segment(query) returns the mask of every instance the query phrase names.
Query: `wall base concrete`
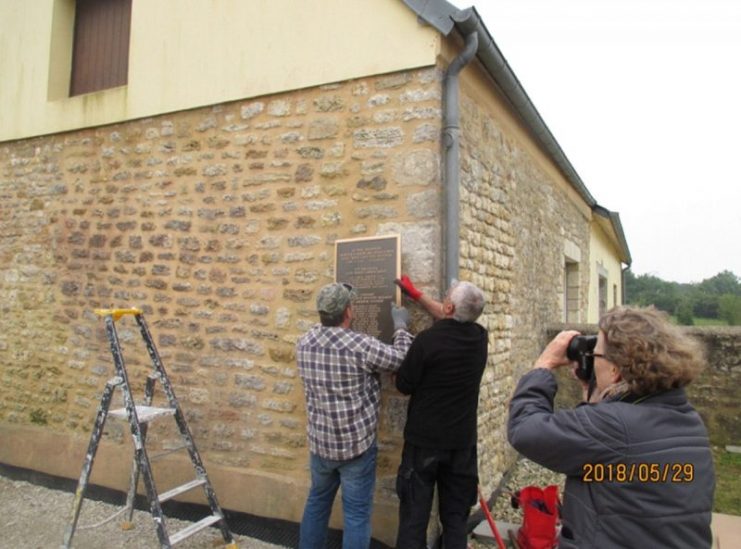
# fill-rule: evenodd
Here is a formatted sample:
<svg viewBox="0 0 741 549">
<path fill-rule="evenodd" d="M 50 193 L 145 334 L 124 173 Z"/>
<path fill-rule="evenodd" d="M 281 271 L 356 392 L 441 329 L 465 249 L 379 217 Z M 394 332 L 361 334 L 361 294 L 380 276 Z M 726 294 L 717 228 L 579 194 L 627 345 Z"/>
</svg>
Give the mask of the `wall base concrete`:
<svg viewBox="0 0 741 549">
<path fill-rule="evenodd" d="M 300 522 L 308 488 L 308 484 L 287 476 L 211 464 L 203 460 L 221 506 L 225 509 L 266 517 Z M 88 438 L 67 433 L 56 433 L 34 426 L 19 426 L 0 423 L 0 463 L 36 471 L 63 478 L 79 479 L 89 440 Z M 123 492 L 127 491 L 133 455 L 132 443 L 116 444 L 102 439 L 95 457 L 90 483 Z M 194 479 L 193 467 L 184 449 L 181 455 L 171 454 L 152 462 L 155 481 L 160 492 Z M 376 496 L 372 524 L 372 534 L 375 539 L 392 546 L 395 542 L 398 509 L 395 502 L 379 500 Z M 175 498 L 183 502 L 205 504 L 206 500 L 201 491 L 194 490 Z M 342 529 L 341 499 L 337 496 L 329 527 Z M 139 493 L 144 494 L 143 485 L 140 481 Z"/>
</svg>

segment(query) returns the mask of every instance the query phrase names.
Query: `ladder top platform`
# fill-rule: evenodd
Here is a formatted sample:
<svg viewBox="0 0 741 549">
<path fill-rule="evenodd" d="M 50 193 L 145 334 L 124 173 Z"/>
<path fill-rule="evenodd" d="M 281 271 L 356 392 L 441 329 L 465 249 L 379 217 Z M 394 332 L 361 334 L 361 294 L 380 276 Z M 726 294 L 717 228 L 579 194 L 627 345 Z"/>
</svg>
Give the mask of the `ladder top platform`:
<svg viewBox="0 0 741 549">
<path fill-rule="evenodd" d="M 176 411 L 175 408 L 161 407 L 155 407 L 140 405 L 135 405 L 137 417 L 140 423 L 144 423 L 163 416 L 174 415 Z M 127 419 L 127 412 L 126 408 L 118 408 L 109 412 L 109 415 L 119 419 Z"/>
<path fill-rule="evenodd" d="M 117 308 L 113 309 L 94 309 L 93 313 L 101 317 L 108 316 L 112 316 L 114 321 L 118 320 L 124 315 L 129 314 L 137 316 L 142 314 L 142 310 L 137 308 Z"/>
</svg>

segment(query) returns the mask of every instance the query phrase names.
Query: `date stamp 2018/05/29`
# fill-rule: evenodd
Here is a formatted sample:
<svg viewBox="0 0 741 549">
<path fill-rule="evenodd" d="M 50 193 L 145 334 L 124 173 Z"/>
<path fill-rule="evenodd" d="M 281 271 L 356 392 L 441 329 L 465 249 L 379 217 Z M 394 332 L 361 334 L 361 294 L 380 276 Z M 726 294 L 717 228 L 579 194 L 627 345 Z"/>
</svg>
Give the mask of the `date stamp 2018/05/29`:
<svg viewBox="0 0 741 549">
<path fill-rule="evenodd" d="M 618 463 L 614 464 L 586 463 L 582 467 L 582 480 L 586 483 L 600 483 L 604 482 L 619 483 L 639 482 L 646 483 L 691 483 L 694 479 L 694 465 L 690 463 Z"/>
</svg>

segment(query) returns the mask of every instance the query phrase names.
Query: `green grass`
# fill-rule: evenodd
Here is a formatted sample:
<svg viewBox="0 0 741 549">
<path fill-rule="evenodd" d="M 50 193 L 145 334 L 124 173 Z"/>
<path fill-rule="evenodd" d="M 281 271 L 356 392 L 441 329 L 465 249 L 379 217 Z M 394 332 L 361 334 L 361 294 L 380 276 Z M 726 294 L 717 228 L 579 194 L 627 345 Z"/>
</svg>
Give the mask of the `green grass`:
<svg viewBox="0 0 741 549">
<path fill-rule="evenodd" d="M 713 511 L 732 515 L 741 516 L 741 454 L 727 452 L 724 448 L 718 447 L 713 447 L 713 453 L 716 477 L 715 498 Z"/>
<path fill-rule="evenodd" d="M 693 317 L 694 326 L 728 326 L 728 324 L 725 320 L 713 318 L 707 318 Z M 676 316 L 671 316 L 671 319 L 674 324 L 678 324 Z"/>
<path fill-rule="evenodd" d="M 726 326 L 729 324 L 724 320 L 720 319 L 708 318 L 694 318 L 694 322 L 696 326 Z"/>
</svg>

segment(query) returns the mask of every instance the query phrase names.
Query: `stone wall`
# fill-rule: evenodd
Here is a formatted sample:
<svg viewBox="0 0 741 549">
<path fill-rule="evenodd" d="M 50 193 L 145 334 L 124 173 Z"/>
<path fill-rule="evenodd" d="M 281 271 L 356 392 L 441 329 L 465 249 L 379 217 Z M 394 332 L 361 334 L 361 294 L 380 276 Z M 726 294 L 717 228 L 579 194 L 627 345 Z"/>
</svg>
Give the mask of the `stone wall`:
<svg viewBox="0 0 741 549">
<path fill-rule="evenodd" d="M 23 427 L 39 446 L 46 433 L 50 448 L 66 433 L 78 448 L 85 448 L 102 388 L 114 371 L 102 321 L 92 314 L 94 307 L 142 307 L 209 470 L 244 471 L 301 489 L 267 488 L 285 495 L 271 510 L 266 493 L 242 487 L 240 499 L 263 499 L 262 512 L 283 517 L 294 499 L 291 519 L 298 520 L 305 493 L 307 457 L 303 395 L 295 364 L 294 340 L 315 322 L 315 290 L 333 279 L 335 239 L 401 233 L 404 270 L 424 287 L 440 287 L 440 72 L 433 67 L 57 135 L 0 144 L 0 293 L 0 431 L 23 439 Z M 385 396 L 380 438 L 379 491 L 391 500 L 406 401 L 388 392 Z M 77 477 L 83 461 L 75 455 L 45 455 L 37 449 L 20 455 L 6 444 L 0 458 L 15 465 Z M 117 322 L 130 376 L 141 393 L 149 361 L 131 317 Z M 149 448 L 156 452 L 174 447 L 178 438 L 174 429 L 158 424 L 148 431 Z M 108 438 L 115 445 L 129 444 L 126 428 L 109 421 Z M 243 508 L 241 501 L 224 500 L 226 507 Z"/>
<path fill-rule="evenodd" d="M 9 442 L 0 451 L 0 461 L 76 478 L 101 390 L 113 370 L 102 322 L 90 312 L 97 307 L 142 306 L 225 508 L 299 520 L 308 477 L 303 398 L 293 350 L 296 338 L 315 322 L 315 291 L 333 278 L 333 243 L 338 238 L 401 233 L 403 270 L 427 292 L 438 296 L 441 289 L 440 70 L 428 68 L 58 135 L 0 144 L 0 196 L 4 202 L 0 224 L 0 288 L 5 296 L 0 319 L 0 434 Z M 537 355 L 544 342 L 544 327 L 562 318 L 564 241 L 579 249 L 588 265 L 589 225 L 572 200 L 521 127 L 516 130 L 486 84 L 468 80 L 462 93 L 461 212 L 461 277 L 482 287 L 490 301 L 480 322 L 490 331 L 490 358 L 481 389 L 479 423 L 481 483 L 490 493 L 516 456 L 506 443 L 506 406 L 517 379 Z M 396 508 L 394 482 L 407 401 L 390 389 L 383 394 L 374 534 L 393 536 Z M 128 462 L 126 428 L 110 422 L 105 453 L 110 459 L 99 484 L 125 487 Z M 129 372 L 141 392 L 148 359 L 131 318 L 118 322 Z M 174 429 L 158 425 L 148 432 L 153 451 L 172 449 L 177 440 Z M 413 306 L 415 330 L 426 326 L 430 318 Z M 586 292 L 588 269 L 579 272 L 580 292 Z M 173 457 L 164 475 L 184 465 Z"/>
<path fill-rule="evenodd" d="M 504 120 L 503 109 L 495 104 L 492 96 L 481 92 L 476 81 L 470 78 L 466 83 L 462 100 L 461 249 L 461 278 L 470 280 L 484 289 L 490 302 L 480 321 L 490 331 L 489 361 L 482 383 L 479 408 L 479 459 L 482 488 L 489 493 L 495 489 L 504 472 L 515 462 L 516 455 L 507 442 L 506 425 L 509 399 L 520 376 L 536 357 L 543 342 L 543 327 L 561 318 L 564 292 L 564 238 L 577 244 L 587 266 L 589 250 L 589 225 L 566 192 L 543 167 L 530 148 L 523 146 L 524 133 L 515 134 Z M 585 293 L 588 282 L 588 268 L 580 271 L 580 290 Z"/>
<path fill-rule="evenodd" d="M 721 446 L 730 445 L 741 445 L 741 370 L 741 328 L 735 327 L 723 328 L 717 327 L 685 328 L 687 333 L 701 340 L 705 346 L 708 362 L 708 366 L 698 379 L 688 386 L 688 396 L 692 404 L 702 416 L 708 430 L 710 439 L 713 444 Z"/>
</svg>

